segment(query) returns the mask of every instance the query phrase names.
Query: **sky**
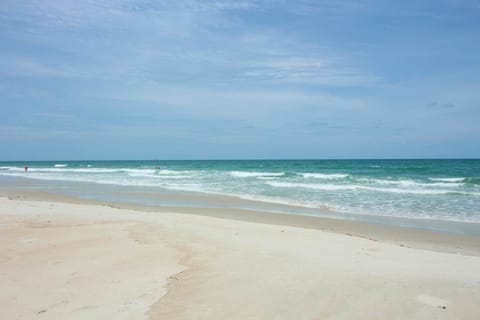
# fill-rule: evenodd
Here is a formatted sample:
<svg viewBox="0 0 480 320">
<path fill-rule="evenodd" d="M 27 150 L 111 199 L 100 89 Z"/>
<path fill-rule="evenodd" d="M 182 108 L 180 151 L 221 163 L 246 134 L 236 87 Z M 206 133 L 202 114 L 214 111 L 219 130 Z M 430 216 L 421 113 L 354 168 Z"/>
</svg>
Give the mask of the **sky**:
<svg viewBox="0 0 480 320">
<path fill-rule="evenodd" d="M 480 0 L 399 1 L 269 0 L 189 0 L 185 1 L 81 0 L 0 0 L 0 160 L 183 159 L 462 158 L 480 158 Z"/>
</svg>

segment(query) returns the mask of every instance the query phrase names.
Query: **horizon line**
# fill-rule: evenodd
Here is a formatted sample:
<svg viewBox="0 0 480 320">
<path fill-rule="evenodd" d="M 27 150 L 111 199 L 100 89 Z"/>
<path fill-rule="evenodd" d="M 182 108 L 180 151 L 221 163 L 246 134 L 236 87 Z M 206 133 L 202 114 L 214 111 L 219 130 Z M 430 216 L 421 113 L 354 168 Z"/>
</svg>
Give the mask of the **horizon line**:
<svg viewBox="0 0 480 320">
<path fill-rule="evenodd" d="M 362 160 L 480 160 L 480 158 L 471 157 L 453 158 L 455 157 L 421 158 L 423 157 L 416 158 L 414 157 L 410 158 L 404 157 L 406 158 L 222 158 L 216 158 L 182 159 L 83 159 L 85 160 L 77 159 L 59 159 L 27 160 L 23 159 L 19 160 L 0 160 L 0 162 L 86 162 L 91 161 L 95 162 L 102 161 L 125 161 L 123 162 L 130 161 L 329 161 Z"/>
</svg>

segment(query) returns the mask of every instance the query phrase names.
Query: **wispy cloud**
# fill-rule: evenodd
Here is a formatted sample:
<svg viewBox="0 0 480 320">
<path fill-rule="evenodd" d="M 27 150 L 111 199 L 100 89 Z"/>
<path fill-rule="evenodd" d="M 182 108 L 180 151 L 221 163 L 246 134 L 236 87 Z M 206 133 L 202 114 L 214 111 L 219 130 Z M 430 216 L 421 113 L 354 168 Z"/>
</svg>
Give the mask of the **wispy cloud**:
<svg viewBox="0 0 480 320">
<path fill-rule="evenodd" d="M 66 78 L 79 76 L 78 70 L 71 69 L 66 66 L 61 66 L 57 63 L 53 65 L 35 58 L 34 57 L 6 55 L 0 55 L 0 74 L 30 77 L 57 77 Z"/>
<path fill-rule="evenodd" d="M 301 141 L 306 150 L 318 150 L 317 143 L 339 150 L 338 144 L 371 148 L 370 141 L 400 141 L 399 134 L 406 142 L 434 141 L 436 137 L 447 139 L 444 127 L 459 139 L 478 132 L 479 108 L 478 79 L 479 25 L 474 2 L 446 0 L 433 3 L 411 1 L 382 3 L 372 0 L 359 1 L 307 0 L 248 0 L 238 1 L 216 0 L 153 1 L 147 0 L 99 0 L 71 1 L 65 0 L 23 1 L 3 0 L 0 4 L 0 75 L 1 105 L 12 110 L 1 110 L 2 133 L 27 137 L 42 136 L 48 140 L 65 133 L 86 140 L 98 133 L 109 139 L 119 135 L 126 140 L 166 137 L 170 140 L 195 141 L 191 146 L 235 141 L 244 144 L 273 141 L 276 136 L 293 148 Z M 123 128 L 132 128 L 129 136 Z"/>
<path fill-rule="evenodd" d="M 240 23 L 236 26 L 226 15 L 232 10 L 241 12 L 275 6 L 271 1 L 244 2 L 226 1 L 167 1 L 158 3 L 122 1 L 94 1 L 76 2 L 48 0 L 44 2 L 12 2 L 0 7 L 0 16 L 7 21 L 15 21 L 22 24 L 26 30 L 35 30 L 35 39 L 51 50 L 61 50 L 75 57 L 77 61 L 69 59 L 68 66 L 63 65 L 62 56 L 57 54 L 52 58 L 35 59 L 19 58 L 12 64 L 18 68 L 2 66 L 3 71 L 11 74 L 15 71 L 25 77 L 30 70 L 32 75 L 81 77 L 85 75 L 94 78 L 129 77 L 156 80 L 159 74 L 170 75 L 173 79 L 209 73 L 208 78 L 217 77 L 218 81 L 241 80 L 249 81 L 253 78 L 263 81 L 305 82 L 334 85 L 363 85 L 375 77 L 341 63 L 338 56 L 334 59 L 319 48 L 312 49 L 311 45 L 275 30 L 260 33 Z M 22 36 L 27 42 L 33 36 L 27 31 Z M 315 6 L 306 1 L 297 6 Z M 55 32 L 54 38 L 41 34 Z M 334 6 L 328 1 L 321 6 Z M 98 29 L 99 35 L 92 32 L 93 28 Z M 220 30 L 229 24 L 226 31 Z M 108 40 L 101 36 L 104 32 Z M 127 36 L 129 42 L 123 42 Z M 196 41 L 200 36 L 203 41 Z"/>
</svg>

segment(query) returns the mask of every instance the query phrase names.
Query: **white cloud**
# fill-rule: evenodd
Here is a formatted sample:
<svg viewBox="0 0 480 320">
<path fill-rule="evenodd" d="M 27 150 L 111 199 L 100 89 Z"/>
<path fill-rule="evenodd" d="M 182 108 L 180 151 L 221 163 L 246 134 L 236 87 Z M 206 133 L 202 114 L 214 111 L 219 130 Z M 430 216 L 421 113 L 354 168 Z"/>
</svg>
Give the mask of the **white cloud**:
<svg viewBox="0 0 480 320">
<path fill-rule="evenodd" d="M 0 55 L 0 74 L 31 77 L 72 77 L 79 76 L 79 74 L 76 70 L 66 68 L 65 66 L 61 67 L 58 65 L 52 65 L 33 57 L 6 55 Z"/>
<path fill-rule="evenodd" d="M 241 22 L 236 22 L 226 11 L 261 10 L 265 8 L 283 6 L 287 11 L 297 6 L 336 7 L 329 1 L 323 1 L 318 4 L 302 1 L 295 5 L 288 3 L 275 4 L 269 1 L 163 1 L 159 2 L 141 1 L 97 1 L 89 0 L 77 2 L 57 0 L 9 2 L 0 7 L 0 16 L 6 21 L 20 21 L 25 28 L 23 33 L 19 30 L 6 28 L 4 32 L 14 32 L 14 36 L 28 42 L 33 42 L 55 52 L 55 56 L 37 57 L 16 57 L 12 64 L 3 61 L 2 68 L 4 73 L 36 76 L 84 78 L 112 80 L 131 79 L 153 81 L 163 79 L 193 79 L 197 76 L 233 84 L 241 82 L 260 81 L 287 82 L 292 84 L 308 82 L 313 85 L 324 85 L 359 86 L 368 85 L 375 77 L 341 62 L 342 54 L 327 54 L 320 47 L 273 29 L 258 31 Z"/>
</svg>

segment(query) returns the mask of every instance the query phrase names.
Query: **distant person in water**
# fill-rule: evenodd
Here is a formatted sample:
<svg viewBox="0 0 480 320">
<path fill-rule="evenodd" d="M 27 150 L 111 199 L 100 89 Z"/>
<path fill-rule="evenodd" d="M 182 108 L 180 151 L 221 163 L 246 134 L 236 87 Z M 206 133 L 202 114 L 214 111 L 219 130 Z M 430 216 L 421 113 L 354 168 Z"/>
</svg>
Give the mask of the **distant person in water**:
<svg viewBox="0 0 480 320">
<path fill-rule="evenodd" d="M 28 166 L 25 166 L 24 169 L 26 173 L 28 170 Z"/>
<path fill-rule="evenodd" d="M 156 169 L 159 170 L 160 170 L 160 166 L 156 166 Z"/>
</svg>

